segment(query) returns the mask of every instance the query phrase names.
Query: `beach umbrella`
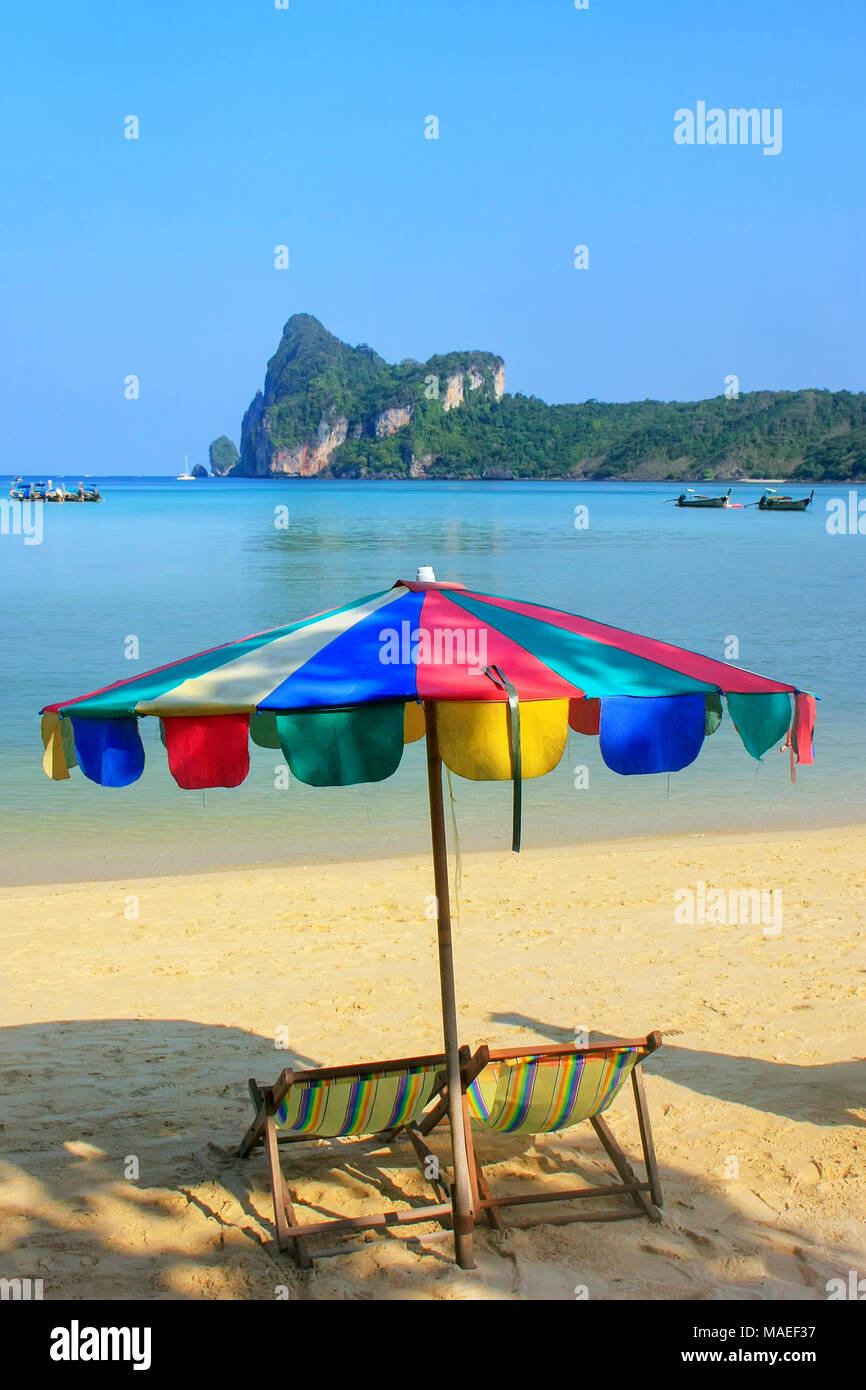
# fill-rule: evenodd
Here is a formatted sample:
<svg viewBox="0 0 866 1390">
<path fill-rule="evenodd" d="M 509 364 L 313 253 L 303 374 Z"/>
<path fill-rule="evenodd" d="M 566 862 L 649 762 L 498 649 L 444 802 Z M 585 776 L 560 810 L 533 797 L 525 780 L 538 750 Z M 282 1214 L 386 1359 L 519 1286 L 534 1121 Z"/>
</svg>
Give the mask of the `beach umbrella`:
<svg viewBox="0 0 866 1390">
<path fill-rule="evenodd" d="M 464 1135 L 442 780 L 443 766 L 468 779 L 509 781 L 513 784 L 512 849 L 519 850 L 522 782 L 553 770 L 564 753 L 568 728 L 599 739 L 603 761 L 624 776 L 678 771 L 692 763 L 723 718 L 722 696 L 745 749 L 755 759 L 782 740 L 790 748 L 792 777 L 797 763 L 811 763 L 816 699 L 798 688 L 675 646 L 539 604 L 497 596 L 453 583 L 438 583 L 426 566 L 415 578 L 308 618 L 208 650 L 98 690 L 43 707 L 43 767 L 50 777 L 63 780 L 76 763 L 85 777 L 104 786 L 123 787 L 139 779 L 146 765 L 138 720 L 158 717 L 171 773 L 182 789 L 238 786 L 249 771 L 249 742 L 281 751 L 295 777 L 315 787 L 378 782 L 396 772 L 406 743 L 425 737 L 453 1164 L 452 1204 L 457 1258 L 463 1267 L 472 1267 L 472 1197 Z"/>
</svg>

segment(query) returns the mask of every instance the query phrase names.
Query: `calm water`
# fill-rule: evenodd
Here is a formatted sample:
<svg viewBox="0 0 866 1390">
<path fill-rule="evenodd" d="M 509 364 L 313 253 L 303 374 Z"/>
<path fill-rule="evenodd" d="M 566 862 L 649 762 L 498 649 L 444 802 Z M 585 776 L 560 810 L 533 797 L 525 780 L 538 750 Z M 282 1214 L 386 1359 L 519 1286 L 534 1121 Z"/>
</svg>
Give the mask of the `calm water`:
<svg viewBox="0 0 866 1390">
<path fill-rule="evenodd" d="M 74 771 L 71 781 L 53 785 L 42 773 L 38 710 L 44 703 L 72 696 L 205 648 L 312 613 L 384 587 L 430 563 L 440 579 L 457 579 L 484 590 L 551 604 L 723 658 L 726 637 L 738 637 L 741 664 L 820 693 L 815 763 L 790 784 L 787 759 L 771 750 L 760 767 L 748 757 L 727 720 L 692 767 L 672 777 L 620 778 L 602 766 L 595 741 L 571 734 L 566 755 L 555 772 L 525 787 L 525 843 L 529 846 L 617 836 L 769 825 L 796 828 L 865 819 L 863 722 L 866 673 L 863 633 L 865 537 L 827 535 L 826 500 L 848 493 L 837 486 L 818 489 L 811 513 L 771 516 L 752 510 L 701 513 L 661 504 L 678 489 L 669 484 L 403 484 L 99 478 L 105 506 L 45 506 L 43 542 L 27 547 L 19 536 L 0 534 L 0 578 L 5 601 L 0 615 L 3 877 L 8 883 L 122 875 L 286 859 L 305 861 L 421 850 L 427 835 L 423 744 L 411 745 L 395 778 L 370 789 L 274 788 L 275 753 L 254 748 L 249 780 L 239 789 L 185 794 L 170 779 L 154 720 L 141 723 L 149 765 L 136 786 L 117 790 L 98 788 Z M 453 781 L 462 847 L 509 845 L 510 787 Z M 129 635 L 139 638 L 141 661 L 126 661 L 123 644 Z M 273 510 L 282 503 L 290 509 L 290 529 L 276 530 Z M 574 529 L 574 507 L 589 506 L 589 530 Z M 574 767 L 589 766 L 589 788 L 574 790 Z M 734 499 L 755 500 L 761 487 L 740 485 Z"/>
</svg>

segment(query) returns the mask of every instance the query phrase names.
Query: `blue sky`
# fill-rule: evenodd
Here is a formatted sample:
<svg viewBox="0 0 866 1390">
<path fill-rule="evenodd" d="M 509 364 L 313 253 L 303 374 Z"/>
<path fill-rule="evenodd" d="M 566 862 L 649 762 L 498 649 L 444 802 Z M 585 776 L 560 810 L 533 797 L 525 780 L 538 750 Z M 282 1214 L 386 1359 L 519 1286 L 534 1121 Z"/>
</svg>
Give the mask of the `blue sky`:
<svg viewBox="0 0 866 1390">
<path fill-rule="evenodd" d="M 269 0 L 152 0 L 136 7 L 92 0 L 86 5 L 7 6 L 0 87 L 4 146 L 0 223 L 0 287 L 5 307 L 0 386 L 8 471 L 175 473 L 184 460 L 205 461 L 208 441 L 223 431 L 238 440 L 240 420 L 290 313 L 311 312 L 346 341 L 367 341 L 390 360 L 462 348 L 487 348 L 506 357 L 508 387 L 554 400 L 692 399 L 721 394 L 727 374 L 737 374 L 741 389 L 817 387 L 864 389 L 864 98 L 862 77 L 866 16 L 863 0 L 733 0 L 714 6 L 691 0 L 595 0 L 578 12 L 572 0 L 438 0 L 294 0 L 282 11 Z M 783 109 L 783 151 L 773 158 L 754 146 L 679 146 L 673 140 L 674 112 L 703 100 L 710 106 Z M 277 244 L 290 247 L 290 270 L 273 268 Z M 124 377 L 140 378 L 140 399 L 124 400 Z M 589 270 L 574 270 L 575 245 L 589 247 Z M 425 116 L 439 116 L 439 140 L 424 139 Z M 140 120 L 139 140 L 124 139 L 124 117 Z"/>
</svg>

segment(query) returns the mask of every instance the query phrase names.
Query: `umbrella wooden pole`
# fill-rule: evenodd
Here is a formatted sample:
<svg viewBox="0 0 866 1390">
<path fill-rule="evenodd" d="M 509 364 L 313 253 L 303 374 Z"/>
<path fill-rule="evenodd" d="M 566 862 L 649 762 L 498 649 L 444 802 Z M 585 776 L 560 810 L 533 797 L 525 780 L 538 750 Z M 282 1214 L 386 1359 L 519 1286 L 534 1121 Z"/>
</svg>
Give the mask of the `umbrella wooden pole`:
<svg viewBox="0 0 866 1390">
<path fill-rule="evenodd" d="M 461 1084 L 458 1034 L 442 780 L 442 763 L 440 758 L 435 704 L 425 702 L 425 715 L 428 779 L 435 891 L 437 904 L 438 947 L 445 1050 L 447 1059 L 448 1098 L 453 1162 L 452 1205 L 456 1255 L 459 1266 L 469 1269 L 474 1268 L 473 1249 L 474 1216 L 465 1131 L 465 1118 Z"/>
</svg>

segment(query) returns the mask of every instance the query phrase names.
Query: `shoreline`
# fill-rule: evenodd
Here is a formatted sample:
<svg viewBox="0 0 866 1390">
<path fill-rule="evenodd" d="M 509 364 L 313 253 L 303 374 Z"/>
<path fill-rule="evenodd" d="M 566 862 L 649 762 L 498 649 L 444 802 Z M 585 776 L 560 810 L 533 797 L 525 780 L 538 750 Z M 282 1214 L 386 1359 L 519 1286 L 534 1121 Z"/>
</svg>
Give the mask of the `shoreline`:
<svg viewBox="0 0 866 1390">
<path fill-rule="evenodd" d="M 309 853 L 290 858 L 247 860 L 223 867 L 215 865 L 182 867 L 162 872 L 132 873 L 128 875 L 107 874 L 103 877 L 55 877 L 14 882 L 0 878 L 0 902 L 5 894 L 92 887 L 121 882 L 160 882 L 166 880 L 185 882 L 192 878 L 287 870 L 333 868 L 338 870 L 382 863 L 402 863 L 424 859 L 424 852 L 408 850 L 401 854 L 362 853 L 354 857 L 336 859 Z M 681 841 L 708 840 L 729 840 L 737 842 L 759 838 L 788 840 L 838 831 L 862 834 L 866 843 L 866 820 L 857 818 L 798 827 L 774 825 L 754 826 L 739 830 L 713 826 L 700 830 L 674 830 L 664 834 L 599 836 L 590 840 L 563 840 L 525 847 L 513 858 L 520 860 L 535 855 L 593 852 L 614 847 L 653 846 L 660 848 Z M 512 858 L 511 851 L 503 848 L 471 848 L 460 851 L 462 858 L 503 855 Z M 449 831 L 448 855 L 450 861 L 454 854 Z"/>
</svg>

